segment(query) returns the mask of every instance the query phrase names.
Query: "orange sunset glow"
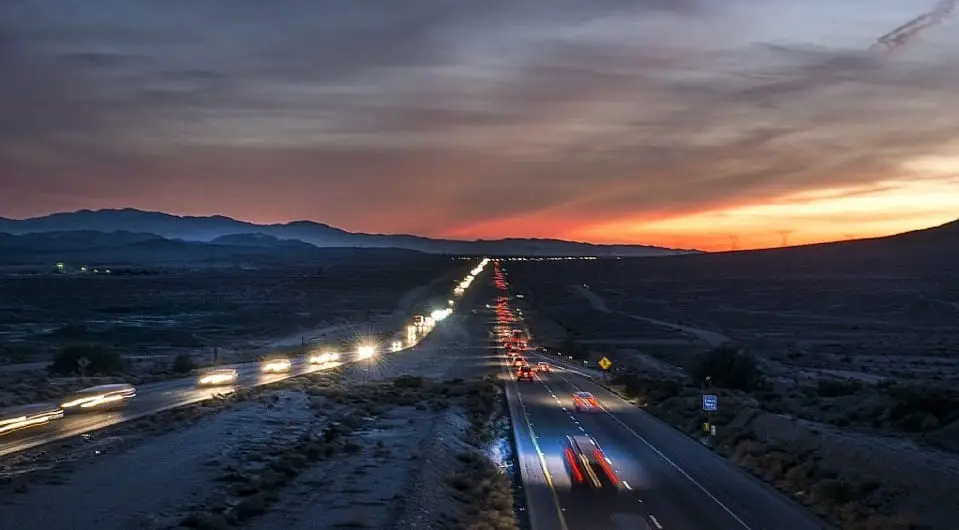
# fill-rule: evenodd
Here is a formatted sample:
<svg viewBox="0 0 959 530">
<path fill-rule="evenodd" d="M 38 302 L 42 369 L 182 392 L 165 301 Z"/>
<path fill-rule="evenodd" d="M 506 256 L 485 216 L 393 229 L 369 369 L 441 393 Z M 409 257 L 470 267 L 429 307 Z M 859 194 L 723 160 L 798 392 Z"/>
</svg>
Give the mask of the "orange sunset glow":
<svg viewBox="0 0 959 530">
<path fill-rule="evenodd" d="M 119 18 L 105 1 L 85 3 L 85 13 L 29 7 L 0 12 L 0 31 L 16 26 L 0 54 L 0 97 L 8 111 L 0 125 L 0 216 L 17 219 L 88 208 L 134 208 L 200 216 L 216 214 L 261 223 L 313 220 L 350 231 L 474 239 L 532 237 L 717 250 L 762 248 L 885 235 L 944 223 L 959 216 L 955 123 L 959 123 L 959 34 L 930 22 L 908 38 L 881 38 L 922 12 L 914 4 L 892 0 L 852 0 L 844 2 L 638 2 L 624 10 L 594 3 L 474 6 L 448 10 L 427 0 L 411 27 L 402 8 L 302 3 L 269 13 L 256 6 L 223 21 L 217 12 L 184 4 L 150 8 L 133 1 Z M 218 31 L 191 31 L 198 53 L 179 53 L 183 20 Z M 129 35 L 151 35 L 143 43 Z"/>
</svg>

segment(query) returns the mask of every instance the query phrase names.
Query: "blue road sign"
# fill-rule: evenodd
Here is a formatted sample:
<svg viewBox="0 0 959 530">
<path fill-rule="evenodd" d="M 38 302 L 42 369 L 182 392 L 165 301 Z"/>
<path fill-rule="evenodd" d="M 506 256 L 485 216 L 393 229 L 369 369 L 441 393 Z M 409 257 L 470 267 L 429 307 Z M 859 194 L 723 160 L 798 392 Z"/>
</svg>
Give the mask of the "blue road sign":
<svg viewBox="0 0 959 530">
<path fill-rule="evenodd" d="M 703 411 L 717 411 L 717 395 L 703 395 Z"/>
</svg>

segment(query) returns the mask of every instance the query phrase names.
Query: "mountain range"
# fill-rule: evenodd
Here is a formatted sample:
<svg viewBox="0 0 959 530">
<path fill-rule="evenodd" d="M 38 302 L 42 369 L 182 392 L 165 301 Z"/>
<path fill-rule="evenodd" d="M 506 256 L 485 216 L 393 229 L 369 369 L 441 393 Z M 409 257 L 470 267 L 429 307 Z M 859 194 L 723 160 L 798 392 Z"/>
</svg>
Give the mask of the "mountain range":
<svg viewBox="0 0 959 530">
<path fill-rule="evenodd" d="M 145 245 L 161 246 L 161 239 L 180 243 L 201 243 L 207 246 L 299 250 L 307 251 L 311 248 L 392 248 L 438 254 L 461 255 L 524 256 L 645 256 L 659 256 L 694 253 L 699 251 L 638 245 L 600 245 L 551 239 L 506 239 L 469 241 L 431 238 L 402 234 L 371 234 L 350 232 L 321 223 L 306 221 L 262 225 L 222 216 L 181 216 L 128 208 L 123 209 L 81 210 L 25 219 L 0 218 L 0 233 L 9 234 L 0 244 L 10 248 L 55 250 L 109 248 L 116 252 L 121 245 L 132 245 L 141 249 Z M 18 236 L 16 241 L 9 236 Z"/>
<path fill-rule="evenodd" d="M 191 262 L 201 261 L 220 262 L 321 259 L 330 256 L 331 249 L 338 249 L 336 255 L 387 249 L 398 254 L 413 252 L 454 255 L 520 256 L 654 257 L 705 254 L 699 251 L 636 245 L 603 245 L 548 239 L 509 239 L 469 241 L 434 239 L 417 236 L 355 233 L 312 221 L 297 221 L 281 224 L 260 225 L 223 216 L 193 217 L 129 209 L 109 210 L 84 210 L 19 220 L 0 218 L 0 264 L 48 263 L 55 261 L 114 263 Z M 959 224 L 958 220 L 940 226 L 884 237 L 753 251 L 712 253 L 697 262 L 737 262 L 746 268 L 787 263 L 814 266 L 842 263 L 864 271 L 881 264 L 911 268 L 941 267 L 959 263 Z"/>
</svg>

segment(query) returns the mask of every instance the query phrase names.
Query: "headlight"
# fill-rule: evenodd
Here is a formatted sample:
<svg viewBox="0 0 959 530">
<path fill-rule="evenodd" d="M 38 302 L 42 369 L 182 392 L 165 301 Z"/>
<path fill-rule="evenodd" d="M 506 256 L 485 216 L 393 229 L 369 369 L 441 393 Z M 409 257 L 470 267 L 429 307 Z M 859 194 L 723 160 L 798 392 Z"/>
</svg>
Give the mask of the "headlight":
<svg viewBox="0 0 959 530">
<path fill-rule="evenodd" d="M 273 361 L 269 361 L 263 365 L 263 371 L 284 371 L 289 370 L 291 366 L 291 362 L 288 360 L 277 360 Z"/>
<path fill-rule="evenodd" d="M 313 364 L 323 364 L 332 362 L 338 360 L 339 356 L 337 353 L 331 352 L 324 352 L 322 353 L 313 355 L 309 358 L 309 362 Z"/>
<path fill-rule="evenodd" d="M 358 357 L 361 359 L 367 359 L 373 357 L 375 354 L 375 347 L 370 345 L 363 345 L 358 347 Z"/>
</svg>

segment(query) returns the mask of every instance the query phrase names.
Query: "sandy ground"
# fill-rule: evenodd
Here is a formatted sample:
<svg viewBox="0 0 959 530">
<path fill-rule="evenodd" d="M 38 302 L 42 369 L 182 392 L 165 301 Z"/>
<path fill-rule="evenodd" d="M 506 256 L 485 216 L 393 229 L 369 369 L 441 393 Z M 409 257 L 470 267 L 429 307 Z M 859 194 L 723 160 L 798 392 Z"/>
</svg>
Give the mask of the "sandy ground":
<svg viewBox="0 0 959 530">
<path fill-rule="evenodd" d="M 456 316 L 446 321 L 414 351 L 388 356 L 369 366 L 348 368 L 338 375 L 323 374 L 320 382 L 295 381 L 260 401 L 239 403 L 189 427 L 150 438 L 119 450 L 90 454 L 88 461 L 42 484 L 32 483 L 0 504 L 0 528 L 59 530 L 165 530 L 176 528 L 188 516 L 200 528 L 222 528 L 224 512 L 250 529 L 286 528 L 385 528 L 389 521 L 409 521 L 405 528 L 443 528 L 456 514 L 460 504 L 436 492 L 425 498 L 416 498 L 425 485 L 443 481 L 427 474 L 441 472 L 461 443 L 463 416 L 438 399 L 427 403 L 355 403 L 326 391 L 337 388 L 347 397 L 357 385 L 371 385 L 408 373 L 442 380 L 497 372 L 496 364 L 486 360 L 486 332 L 478 322 L 463 323 Z M 286 460 L 289 449 L 317 445 L 333 453 L 317 462 Z M 329 443 L 323 441 L 330 424 L 347 425 L 346 433 Z M 255 493 L 238 494 L 237 486 L 250 483 L 258 485 Z"/>
<path fill-rule="evenodd" d="M 711 347 L 716 347 L 730 341 L 728 337 L 719 332 L 673 323 L 642 316 L 629 314 L 617 311 L 617 313 L 630 318 L 643 321 L 648 323 L 682 332 L 695 337 L 701 340 Z M 568 287 L 578 295 L 585 299 L 596 310 L 607 313 L 613 312 L 603 298 L 590 290 L 580 285 L 572 285 Z"/>
</svg>

